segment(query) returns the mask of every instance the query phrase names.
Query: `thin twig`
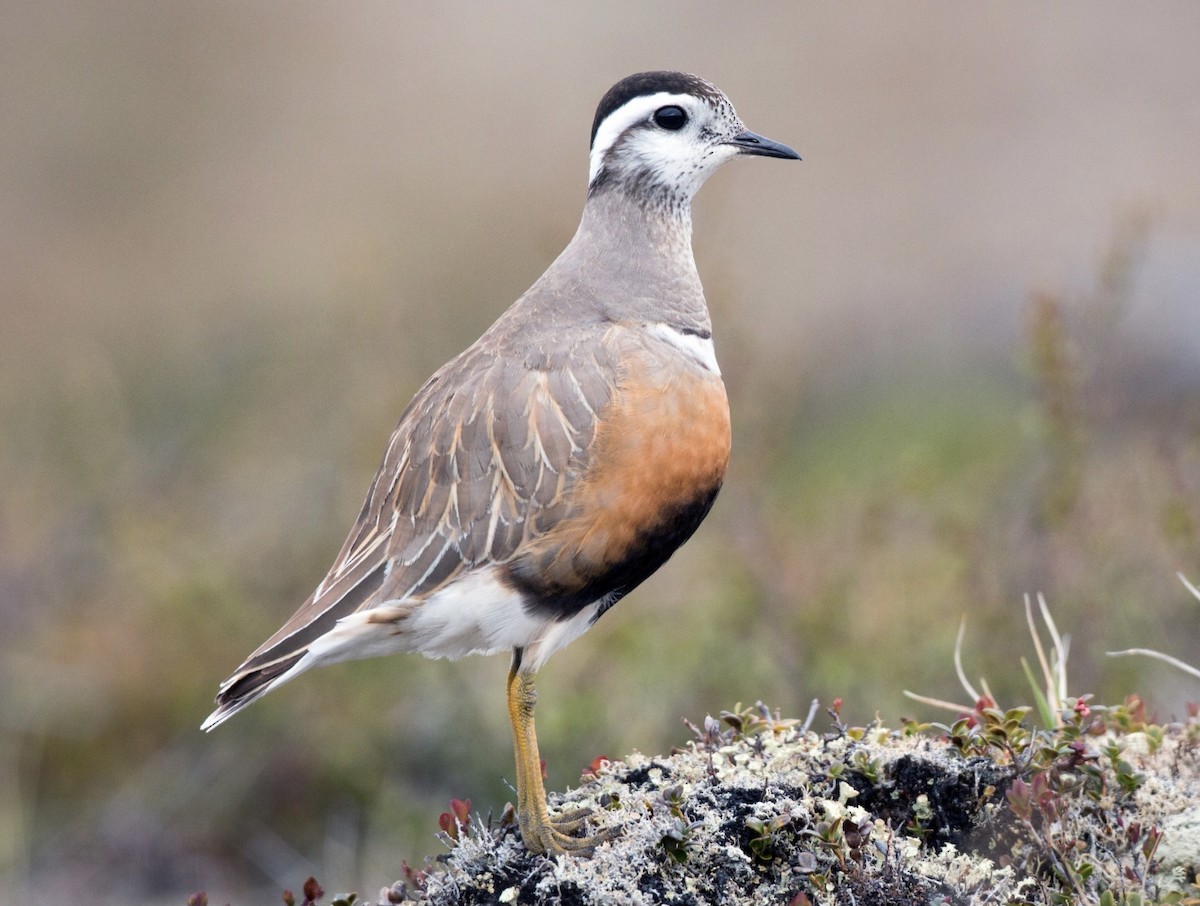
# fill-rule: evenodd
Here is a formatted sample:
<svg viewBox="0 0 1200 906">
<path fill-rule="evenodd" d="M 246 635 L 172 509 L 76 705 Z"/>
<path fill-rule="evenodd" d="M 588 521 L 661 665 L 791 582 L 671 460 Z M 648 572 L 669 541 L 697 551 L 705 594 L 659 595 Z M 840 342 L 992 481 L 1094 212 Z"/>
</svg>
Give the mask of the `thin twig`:
<svg viewBox="0 0 1200 906">
<path fill-rule="evenodd" d="M 810 729 L 819 708 L 819 700 L 814 698 L 811 703 L 808 713 L 801 727 L 802 732 L 807 733 Z"/>
</svg>

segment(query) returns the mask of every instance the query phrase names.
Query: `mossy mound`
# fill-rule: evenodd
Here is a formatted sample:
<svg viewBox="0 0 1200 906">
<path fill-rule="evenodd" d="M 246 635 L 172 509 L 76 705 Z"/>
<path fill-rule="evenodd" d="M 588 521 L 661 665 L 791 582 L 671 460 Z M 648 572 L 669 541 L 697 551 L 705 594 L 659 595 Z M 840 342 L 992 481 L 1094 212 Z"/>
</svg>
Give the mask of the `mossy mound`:
<svg viewBox="0 0 1200 906">
<path fill-rule="evenodd" d="M 563 809 L 591 808 L 594 828 L 620 828 L 617 838 L 600 846 L 590 858 L 548 858 L 528 853 L 511 823 L 470 820 L 439 864 L 383 894 L 384 903 L 408 898 L 433 906 L 510 903 L 597 906 L 601 904 L 905 904 L 982 904 L 1163 903 L 1200 904 L 1200 720 L 1158 727 L 1130 724 L 1125 709 L 1087 709 L 1081 706 L 1057 730 L 1027 730 L 1024 711 L 983 710 L 950 728 L 846 728 L 817 735 L 758 706 L 707 719 L 692 742 L 668 756 L 606 763 L 554 804 Z"/>
</svg>

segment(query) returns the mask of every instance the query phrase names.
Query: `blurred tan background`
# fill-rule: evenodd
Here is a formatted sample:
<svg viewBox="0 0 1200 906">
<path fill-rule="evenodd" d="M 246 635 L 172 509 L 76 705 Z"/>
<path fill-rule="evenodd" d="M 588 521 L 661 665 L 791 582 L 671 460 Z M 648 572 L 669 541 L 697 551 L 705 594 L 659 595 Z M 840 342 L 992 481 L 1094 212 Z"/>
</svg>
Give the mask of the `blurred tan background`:
<svg viewBox="0 0 1200 906">
<path fill-rule="evenodd" d="M 553 789 L 573 783 L 594 755 L 665 751 L 689 736 L 681 721 L 759 698 L 795 714 L 840 695 L 850 720 L 942 717 L 900 697 L 903 688 L 960 699 L 950 659 L 959 616 L 969 615 L 965 659 L 1011 705 L 1025 700 L 1022 595 L 1043 591 L 1072 642 L 1071 689 L 1111 703 L 1136 690 L 1164 720 L 1200 697 L 1197 685 L 1150 662 L 1105 659 L 1104 650 L 1142 644 L 1200 661 L 1200 612 L 1173 574 L 1200 575 L 1200 6 L 875 4 L 418 4 L 7 2 L 0 11 L 0 900 L 178 904 L 200 887 L 217 903 L 270 902 L 314 872 L 327 887 L 373 892 L 440 847 L 432 834 L 450 796 L 469 797 L 484 814 L 510 799 L 511 753 L 502 700 L 503 657 L 448 664 L 399 657 L 310 673 L 209 736 L 198 732 L 219 681 L 303 600 L 342 544 L 398 413 L 425 376 L 473 338 L 540 273 L 573 233 L 584 195 L 588 130 L 596 101 L 617 78 L 648 67 L 694 70 L 726 89 L 749 127 L 798 148 L 803 164 L 743 161 L 712 179 L 695 206 L 696 246 L 734 409 L 735 455 L 724 493 L 700 534 L 669 565 L 543 672 L 539 725 Z"/>
</svg>

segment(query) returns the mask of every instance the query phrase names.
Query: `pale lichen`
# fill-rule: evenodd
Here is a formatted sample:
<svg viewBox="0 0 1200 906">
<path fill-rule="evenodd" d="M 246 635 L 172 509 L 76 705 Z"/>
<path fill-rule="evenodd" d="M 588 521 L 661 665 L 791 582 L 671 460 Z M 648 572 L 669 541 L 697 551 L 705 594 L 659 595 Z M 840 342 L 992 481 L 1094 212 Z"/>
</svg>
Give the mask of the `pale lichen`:
<svg viewBox="0 0 1200 906">
<path fill-rule="evenodd" d="M 969 905 L 1095 903 L 1106 890 L 1115 902 L 1200 903 L 1195 881 L 1200 862 L 1200 757 L 1196 721 L 1113 737 L 1099 726 L 1061 740 L 1054 733 L 1023 727 L 995 743 L 995 753 L 929 733 L 841 727 L 823 735 L 805 731 L 761 708 L 733 711 L 722 725 L 710 719 L 686 747 L 667 757 L 633 756 L 604 765 L 554 804 L 567 810 L 591 808 L 593 829 L 620 828 L 620 834 L 587 858 L 548 858 L 528 853 L 511 827 L 488 829 L 476 823 L 410 894 L 430 906 L 500 903 L 596 906 L 603 904 L 813 903 L 822 906 L 869 902 L 878 906 L 919 902 Z"/>
</svg>

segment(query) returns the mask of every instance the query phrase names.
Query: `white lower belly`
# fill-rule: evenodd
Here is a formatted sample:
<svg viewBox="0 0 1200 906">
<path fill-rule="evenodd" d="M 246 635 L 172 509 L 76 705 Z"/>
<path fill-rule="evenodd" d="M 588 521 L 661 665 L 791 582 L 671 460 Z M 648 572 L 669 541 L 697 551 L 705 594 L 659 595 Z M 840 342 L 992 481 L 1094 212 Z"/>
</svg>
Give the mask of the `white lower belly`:
<svg viewBox="0 0 1200 906">
<path fill-rule="evenodd" d="M 518 648 L 525 649 L 524 665 L 535 671 L 552 654 L 587 631 L 597 606 L 589 605 L 568 620 L 559 620 L 526 611 L 521 594 L 500 579 L 496 567 L 474 573 L 450 584 L 415 606 L 413 613 L 403 623 L 402 632 L 410 644 L 409 649 L 434 658 L 456 658 L 471 654 L 491 654 Z"/>
<path fill-rule="evenodd" d="M 458 658 L 472 654 L 491 654 L 523 648 L 522 668 L 534 672 L 554 653 L 588 630 L 599 608 L 599 602 L 587 606 L 569 619 L 561 620 L 526 612 L 521 595 L 501 580 L 496 567 L 465 576 L 422 601 L 393 601 L 339 620 L 331 630 L 313 642 L 305 656 L 271 685 L 276 686 L 317 665 L 414 651 L 432 658 Z"/>
</svg>

